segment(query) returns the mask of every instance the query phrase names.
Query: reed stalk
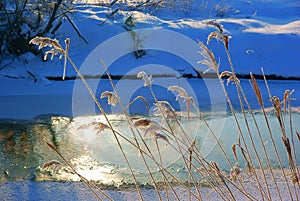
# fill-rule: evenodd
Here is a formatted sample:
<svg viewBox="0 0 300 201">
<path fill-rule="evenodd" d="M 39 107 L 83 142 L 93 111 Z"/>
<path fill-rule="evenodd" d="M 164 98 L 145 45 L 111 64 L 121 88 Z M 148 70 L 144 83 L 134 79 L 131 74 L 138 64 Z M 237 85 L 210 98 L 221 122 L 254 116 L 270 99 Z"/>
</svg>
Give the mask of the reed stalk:
<svg viewBox="0 0 300 201">
<path fill-rule="evenodd" d="M 100 98 L 108 97 L 108 104 L 115 106 L 117 102 L 126 118 L 133 137 L 133 141 L 114 128 L 103 108 L 90 86 L 75 64 L 69 56 L 70 39 L 65 39 L 65 50 L 56 39 L 37 37 L 29 42 L 40 46 L 39 49 L 46 47 L 53 48 L 47 51 L 45 57 L 59 55 L 64 58 L 63 78 L 64 80 L 68 61 L 76 72 L 104 117 L 107 124 L 99 123 L 98 128 L 101 132 L 105 129 L 110 130 L 120 150 L 132 177 L 140 199 L 144 200 L 139 183 L 128 158 L 119 139 L 124 140 L 137 150 L 142 158 L 157 195 L 158 200 L 164 200 L 159 184 L 156 180 L 147 160 L 148 158 L 157 167 L 163 180 L 162 184 L 165 191 L 167 200 L 172 200 L 171 193 L 180 201 L 180 197 L 173 186 L 173 181 L 188 192 L 188 200 L 203 200 L 200 182 L 196 180 L 196 175 L 207 180 L 208 185 L 224 200 L 236 200 L 233 189 L 241 193 L 249 200 L 259 200 L 247 190 L 242 179 L 236 171 L 241 171 L 233 164 L 220 141 L 212 129 L 202 113 L 193 100 L 181 86 L 170 86 L 167 90 L 177 92 L 176 99 L 182 98 L 186 103 L 188 121 L 191 114 L 190 107 L 193 106 L 220 150 L 230 168 L 230 178 L 221 170 L 216 162 L 207 160 L 196 145 L 196 139 L 192 139 L 184 128 L 172 106 L 166 101 L 159 101 L 152 87 L 152 77 L 141 71 L 137 76 L 144 79 L 144 86 L 148 88 L 163 121 L 160 125 L 152 122 L 155 126 L 152 132 L 149 127 L 144 129 L 144 136 L 140 133 L 137 121 L 133 121 L 126 110 L 139 99 L 145 103 L 148 117 L 151 118 L 148 102 L 144 96 L 137 96 L 128 105 L 124 106 L 119 96 L 104 60 L 101 63 L 109 79 L 113 92 L 105 91 Z M 201 41 L 199 44 L 203 51 L 201 53 L 204 58 L 200 63 L 208 66 L 208 70 L 214 70 L 224 93 L 226 101 L 233 116 L 238 133 L 238 142 L 233 144 L 232 149 L 236 162 L 240 163 L 235 149 L 239 148 L 246 163 L 250 174 L 254 174 L 256 188 L 260 193 L 261 200 L 273 200 L 262 159 L 258 152 L 254 139 L 253 133 L 247 112 L 250 114 L 255 126 L 263 152 L 280 200 L 284 200 L 282 196 L 271 165 L 266 147 L 263 141 L 262 133 L 246 95 L 236 75 L 229 49 L 229 41 L 231 37 L 225 34 L 221 24 L 210 21 L 209 25 L 216 27 L 218 31 L 210 34 L 207 39 L 208 44 L 214 38 L 223 42 L 228 61 L 230 65 L 231 72 L 227 71 L 219 72 L 220 63 L 215 58 L 214 54 Z M 294 138 L 291 105 L 291 92 L 287 90 L 284 95 L 284 112 L 282 112 L 280 98 L 272 96 L 264 74 L 262 70 L 269 97 L 274 106 L 275 112 L 281 131 L 281 136 L 286 150 L 292 176 L 292 182 L 294 186 L 294 191 L 297 192 L 297 186 L 300 190 L 299 173 L 297 166 L 297 157 Z M 188 174 L 187 184 L 183 183 L 164 166 L 162 154 L 158 140 L 165 140 L 180 157 Z M 256 96 L 262 112 L 277 160 L 289 193 L 290 199 L 294 199 L 275 141 L 259 87 L 253 75 L 250 73 L 252 88 Z M 233 81 L 235 85 L 240 107 L 248 136 L 251 144 L 247 143 L 241 123 L 238 119 L 236 112 L 223 81 L 224 76 L 228 76 L 227 83 Z M 78 173 L 72 165 L 54 146 L 46 142 L 47 146 L 57 153 L 68 167 L 88 186 L 97 199 L 103 200 L 96 190 L 109 200 L 113 200 L 108 194 Z M 158 157 L 153 154 L 144 138 L 147 133 L 153 134 Z M 250 150 L 250 146 L 253 150 L 264 181 L 259 179 Z M 286 119 L 286 108 L 289 115 L 290 138 L 285 127 Z M 94 122 L 86 126 L 98 126 Z M 175 125 L 171 125 L 171 121 L 175 122 Z M 232 174 L 235 174 L 235 178 L 231 178 Z M 295 198 L 299 200 L 296 192 Z M 162 127 L 164 121 L 166 126 Z M 299 139 L 300 134 L 296 133 Z"/>
</svg>

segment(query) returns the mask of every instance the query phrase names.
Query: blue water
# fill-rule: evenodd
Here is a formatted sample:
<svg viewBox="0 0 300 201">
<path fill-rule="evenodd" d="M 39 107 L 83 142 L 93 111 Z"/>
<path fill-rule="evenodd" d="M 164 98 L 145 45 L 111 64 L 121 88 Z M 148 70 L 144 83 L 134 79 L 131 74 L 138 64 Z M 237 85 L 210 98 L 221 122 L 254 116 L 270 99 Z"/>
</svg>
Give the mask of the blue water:
<svg viewBox="0 0 300 201">
<path fill-rule="evenodd" d="M 128 182 L 133 182 L 128 168 L 112 133 L 108 130 L 98 133 L 98 129 L 94 126 L 81 127 L 84 125 L 88 125 L 92 122 L 104 122 L 103 115 L 96 116 L 84 116 L 71 119 L 64 117 L 42 116 L 33 120 L 23 121 L 1 120 L 0 125 L 0 158 L 1 162 L 0 167 L 2 179 L 15 180 L 32 180 L 36 181 L 45 180 L 78 181 L 77 177 L 64 165 L 56 172 L 42 170 L 43 164 L 52 160 L 64 161 L 44 143 L 47 142 L 53 144 L 81 174 L 89 178 L 105 184 Z M 215 161 L 223 171 L 229 172 L 230 167 L 211 134 L 208 130 L 203 121 L 196 117 L 189 119 L 185 117 L 180 117 L 181 125 L 189 135 L 190 139 L 196 139 L 196 145 L 207 161 Z M 232 163 L 236 163 L 231 148 L 234 143 L 238 143 L 238 133 L 233 116 L 228 114 L 224 116 L 211 116 L 206 114 L 205 118 L 215 133 Z M 188 175 L 180 154 L 171 147 L 177 145 L 169 135 L 170 144 L 166 145 L 166 141 L 158 140 L 164 167 L 182 180 L 186 180 Z M 139 151 L 129 143 L 121 138 L 119 138 L 122 147 L 138 179 L 143 183 L 151 182 Z M 258 123 L 272 168 L 279 168 L 279 166 L 264 118 L 260 112 L 254 115 Z M 271 112 L 267 115 L 274 139 L 284 167 L 289 167 L 286 151 L 281 139 L 281 134 L 276 116 Z M 123 116 L 110 115 L 111 123 L 116 130 L 134 143 L 134 139 L 127 122 Z M 255 146 L 266 169 L 267 163 L 252 117 L 248 113 L 247 116 Z M 255 167 L 259 167 L 251 145 L 242 113 L 236 113 L 237 117 L 240 124 Z M 299 142 L 296 138 L 295 131 L 300 131 L 300 113 L 292 113 L 293 134 L 296 154 L 300 152 Z M 159 160 L 156 145 L 152 139 L 144 139 L 156 159 Z M 157 179 L 161 179 L 157 165 L 146 157 L 148 165 Z M 184 139 L 180 130 L 175 122 L 170 124 L 179 139 Z M 237 148 L 239 160 L 239 166 L 244 169 L 246 164 L 241 153 Z M 137 138 L 143 150 L 147 150 L 141 139 L 137 134 Z M 291 140 L 289 123 L 286 127 L 288 137 Z M 153 121 L 160 122 L 161 118 L 152 116 Z M 195 161 L 195 166 L 201 168 L 200 164 Z M 143 138 L 143 130 L 139 131 Z M 299 165 L 299 156 L 296 161 Z M 186 150 L 184 155 L 188 157 Z M 160 125 L 166 127 L 164 123 Z"/>
</svg>

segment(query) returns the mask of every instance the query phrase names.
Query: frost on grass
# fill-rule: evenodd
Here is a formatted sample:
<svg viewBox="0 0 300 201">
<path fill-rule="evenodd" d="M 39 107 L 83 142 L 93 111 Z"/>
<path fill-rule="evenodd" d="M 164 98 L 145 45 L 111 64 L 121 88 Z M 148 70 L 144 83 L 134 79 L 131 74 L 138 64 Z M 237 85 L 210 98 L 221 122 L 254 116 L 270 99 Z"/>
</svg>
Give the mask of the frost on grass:
<svg viewBox="0 0 300 201">
<path fill-rule="evenodd" d="M 167 142 L 168 145 L 169 143 L 168 137 L 163 134 L 159 133 L 160 132 L 163 130 L 163 127 L 161 126 L 156 122 L 146 118 L 140 118 L 136 120 L 131 124 L 131 127 L 139 129 L 144 130 L 144 136 L 142 136 L 146 139 L 153 139 L 153 141 L 155 141 L 159 139 L 161 139 Z"/>
<path fill-rule="evenodd" d="M 135 120 L 134 120 L 131 125 L 131 127 L 139 129 L 144 130 L 148 127 L 152 126 L 150 125 L 155 125 L 159 126 L 158 125 L 155 121 L 153 121 L 147 118 L 139 118 Z"/>
<path fill-rule="evenodd" d="M 50 171 L 54 177 L 60 167 L 62 166 L 60 162 L 56 160 L 52 160 L 43 164 L 42 169 L 44 171 Z"/>
<path fill-rule="evenodd" d="M 80 128 L 79 126 L 77 130 L 85 129 L 90 127 L 93 126 L 94 126 L 94 128 L 97 132 L 97 134 L 102 134 L 106 129 L 110 129 L 111 128 L 107 125 L 101 122 L 90 122 L 92 123 L 81 125 Z"/>
<path fill-rule="evenodd" d="M 226 77 L 227 77 L 227 81 L 226 85 L 228 86 L 230 82 L 240 83 L 238 82 L 240 82 L 238 78 L 237 79 L 236 75 L 231 72 L 227 71 L 223 71 L 220 75 L 219 77 L 221 78 Z"/>
<path fill-rule="evenodd" d="M 178 101 L 180 97 L 181 98 L 185 101 L 193 101 L 193 98 L 189 96 L 185 89 L 176 85 L 168 87 L 168 91 L 172 91 L 177 92 L 176 99 L 176 101 Z"/>
<path fill-rule="evenodd" d="M 68 37 L 65 41 L 65 49 L 63 49 L 58 40 L 45 37 L 35 37 L 29 41 L 29 45 L 30 44 L 38 45 L 40 50 L 47 47 L 51 48 L 50 50 L 46 51 L 44 56 L 44 60 L 47 60 L 48 55 L 51 55 L 51 61 L 57 55 L 59 55 L 59 59 L 63 59 L 61 58 L 64 57 L 64 61 L 63 76 L 62 78 L 64 81 L 66 72 L 66 67 L 68 56 L 69 49 L 70 45 L 70 40 Z"/>
<path fill-rule="evenodd" d="M 173 120 L 177 119 L 177 117 L 174 109 L 170 104 L 169 102 L 165 101 L 156 101 L 158 102 L 154 104 L 154 110 L 153 108 L 154 115 L 161 116 L 165 117 L 164 118 L 163 120 Z"/>
<path fill-rule="evenodd" d="M 216 28 L 220 34 L 224 33 L 224 30 L 222 25 L 214 20 L 211 20 L 206 23 L 208 25 Z"/>
<path fill-rule="evenodd" d="M 209 50 L 200 40 L 199 43 L 199 44 L 202 49 L 203 50 L 198 53 L 204 57 L 205 58 L 197 63 L 199 63 L 207 66 L 208 68 L 208 69 L 204 71 L 204 74 L 211 70 L 216 71 L 214 72 L 219 72 L 220 60 L 217 64 L 214 53 Z"/>
<path fill-rule="evenodd" d="M 153 82 L 152 77 L 152 75 L 149 76 L 145 71 L 142 71 L 137 74 L 137 78 L 142 78 L 144 81 L 144 85 L 145 87 L 150 86 L 151 86 Z"/>
<path fill-rule="evenodd" d="M 112 92 L 108 91 L 104 91 L 101 95 L 100 97 L 101 99 L 105 98 L 109 99 L 107 100 L 109 105 L 116 106 L 117 98 L 116 94 Z"/>
<path fill-rule="evenodd" d="M 241 168 L 237 166 L 233 166 L 230 170 L 230 179 L 234 182 L 236 182 L 238 180 L 238 176 L 239 178 L 242 174 L 242 170 Z"/>
<path fill-rule="evenodd" d="M 60 45 L 58 40 L 57 39 L 53 39 L 45 37 L 36 37 L 32 39 L 29 42 L 29 44 L 39 45 L 38 49 L 40 49 L 40 50 L 46 47 L 49 47 L 57 50 L 61 52 L 63 52 L 64 51 L 62 47 Z"/>
<path fill-rule="evenodd" d="M 209 44 L 211 40 L 212 39 L 214 38 L 218 41 L 222 41 L 224 44 L 227 51 L 229 48 L 229 39 L 231 39 L 231 36 L 228 35 L 224 33 L 224 31 L 223 26 L 219 23 L 215 21 L 210 21 L 206 23 L 207 25 L 215 27 L 218 31 L 216 32 L 211 32 L 207 38 L 207 44 Z"/>
<path fill-rule="evenodd" d="M 191 101 L 193 104 L 194 100 L 191 96 L 189 96 L 185 89 L 176 85 L 168 87 L 168 91 L 172 91 L 177 92 L 176 99 L 177 102 L 179 99 L 180 98 L 182 98 L 184 102 L 186 101 L 188 112 L 188 118 L 190 115 L 190 107 Z"/>
</svg>

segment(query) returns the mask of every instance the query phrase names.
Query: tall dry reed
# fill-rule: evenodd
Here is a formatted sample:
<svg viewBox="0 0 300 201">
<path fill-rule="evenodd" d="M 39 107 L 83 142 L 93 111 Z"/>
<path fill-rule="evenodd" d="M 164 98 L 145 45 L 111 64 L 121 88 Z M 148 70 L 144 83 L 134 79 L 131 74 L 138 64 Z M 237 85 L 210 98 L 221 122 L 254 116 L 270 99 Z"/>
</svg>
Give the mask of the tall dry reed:
<svg viewBox="0 0 300 201">
<path fill-rule="evenodd" d="M 39 45 L 39 49 L 48 47 L 52 48 L 45 53 L 45 58 L 50 54 L 52 59 L 57 55 L 64 58 L 63 79 L 65 79 L 67 61 L 73 67 L 84 84 L 107 122 L 92 122 L 77 129 L 85 129 L 92 126 L 99 136 L 107 130 L 111 131 L 130 171 L 137 191 L 141 200 L 144 200 L 140 184 L 121 143 L 120 139 L 124 140 L 139 153 L 156 192 L 158 200 L 171 199 L 181 200 L 180 196 L 173 186 L 177 185 L 184 189 L 188 192 L 188 200 L 204 200 L 201 181 L 205 181 L 214 193 L 218 194 L 222 200 L 237 200 L 235 191 L 239 193 L 249 200 L 283 200 L 282 192 L 275 176 L 263 138 L 263 134 L 251 106 L 236 74 L 230 52 L 229 41 L 232 37 L 225 33 L 222 25 L 214 21 L 210 21 L 206 24 L 214 27 L 218 30 L 210 34 L 207 39 L 207 45 L 199 41 L 200 53 L 203 57 L 200 63 L 209 67 L 204 73 L 211 71 L 215 72 L 221 86 L 235 122 L 238 133 L 238 140 L 231 145 L 231 152 L 226 152 L 225 145 L 221 143 L 201 111 L 194 102 L 195 97 L 190 96 L 182 86 L 169 86 L 167 90 L 176 93 L 176 101 L 184 100 L 187 107 L 187 118 L 190 119 L 192 106 L 196 111 L 196 115 L 204 124 L 219 148 L 222 155 L 230 168 L 229 174 L 220 168 L 217 161 L 208 161 L 201 152 L 196 142 L 197 138 L 191 139 L 188 130 L 182 126 L 177 113 L 169 102 L 162 100 L 158 100 L 152 86 L 154 81 L 151 76 L 144 71 L 138 73 L 137 77 L 143 80 L 143 85 L 149 89 L 150 95 L 154 98 L 155 106 L 154 112 L 161 117 L 162 121 L 158 122 L 152 120 L 147 99 L 143 96 L 138 96 L 125 107 L 122 102 L 104 61 L 101 63 L 111 83 L 112 91 L 105 90 L 99 98 L 107 98 L 107 104 L 114 106 L 119 105 L 126 118 L 133 140 L 113 126 L 98 99 L 75 64 L 69 56 L 70 39 L 65 39 L 65 49 L 54 39 L 38 37 L 31 40 L 31 44 Z M 299 199 L 297 193 L 299 189 L 299 171 L 297 167 L 297 155 L 295 147 L 298 142 L 294 140 L 294 134 L 300 142 L 300 134 L 293 131 L 291 104 L 293 91 L 285 91 L 282 103 L 279 98 L 271 95 L 270 89 L 265 79 L 265 85 L 268 90 L 268 94 L 273 106 L 282 134 L 281 139 L 287 153 L 291 176 L 289 181 L 275 141 L 279 139 L 272 132 L 260 88 L 254 77 L 251 73 L 251 85 L 261 109 L 278 163 L 284 180 L 284 184 L 288 190 L 289 199 Z M 112 200 L 108 193 L 101 189 L 78 173 L 74 167 L 56 147 L 47 142 L 45 143 L 62 158 L 63 163 L 53 160 L 45 163 L 43 169 L 52 170 L 54 174 L 61 165 L 66 165 L 87 185 L 99 200 L 103 200 L 102 195 L 107 199 Z M 159 140 L 165 142 L 165 146 L 171 147 L 178 155 L 183 164 L 188 176 L 186 183 L 173 174 L 164 164 Z M 230 65 L 230 69 L 222 72 L 218 71 L 221 63 L 207 46 L 213 38 L 222 42 Z M 126 110 L 138 99 L 144 101 L 147 111 L 147 117 L 131 117 Z M 243 119 L 238 119 L 234 106 L 227 90 L 227 86 L 230 82 L 234 83 L 239 100 L 239 104 Z M 255 179 L 251 181 L 261 195 L 254 194 L 245 187 L 245 175 Z M 150 167 L 150 162 L 156 166 L 163 181 L 157 181 Z M 154 143 L 158 156 L 154 155 L 149 147 L 150 143 Z M 277 195 L 272 194 L 270 187 L 271 183 L 275 184 Z M 265 160 L 272 179 L 268 179 L 266 169 L 263 165 Z M 263 155 L 257 150 L 257 146 L 263 146 Z M 290 131 L 286 130 L 285 125 L 288 117 Z M 246 163 L 246 170 L 239 166 L 242 161 Z M 254 122 L 254 128 L 250 126 L 250 121 Z M 290 184 L 294 185 L 294 191 L 291 190 Z M 246 142 L 246 137 L 250 138 L 250 143 Z M 259 144 L 254 143 L 258 136 Z M 241 128 L 246 124 L 246 131 Z M 225 86 L 224 78 L 228 78 Z M 250 152 L 250 148 L 254 151 L 254 155 Z M 259 164 L 256 168 L 254 160 Z M 161 194 L 165 190 L 165 198 Z M 262 180 L 259 176 L 259 171 L 262 175 Z M 153 141 L 146 141 L 149 137 Z M 232 153 L 235 160 L 231 160 Z"/>
</svg>

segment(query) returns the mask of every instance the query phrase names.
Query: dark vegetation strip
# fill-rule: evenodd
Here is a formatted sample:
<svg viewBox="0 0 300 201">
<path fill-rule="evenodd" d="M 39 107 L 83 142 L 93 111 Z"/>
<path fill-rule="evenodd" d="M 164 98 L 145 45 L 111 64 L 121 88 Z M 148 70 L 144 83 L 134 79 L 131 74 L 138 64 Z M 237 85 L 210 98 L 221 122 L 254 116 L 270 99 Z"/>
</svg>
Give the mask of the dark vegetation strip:
<svg viewBox="0 0 300 201">
<path fill-rule="evenodd" d="M 212 73 L 207 73 L 205 74 L 201 73 L 197 73 L 197 76 L 196 76 L 192 74 L 184 74 L 179 77 L 180 78 L 189 78 L 187 79 L 194 78 L 200 79 L 207 78 L 211 78 L 215 79 L 217 78 L 216 74 Z M 266 75 L 267 80 L 291 80 L 300 81 L 300 77 L 289 76 L 289 77 L 280 76 L 273 74 L 269 74 L 271 75 Z M 112 80 L 129 79 L 135 80 L 136 78 L 137 80 L 136 75 L 124 75 L 126 76 L 118 75 L 111 75 Z M 87 79 L 108 79 L 108 75 L 101 75 L 103 76 L 97 75 L 85 75 L 84 78 Z M 63 81 L 61 76 L 46 76 L 47 79 L 53 81 Z M 154 75 L 151 77 L 156 78 L 162 78 L 175 77 L 175 75 L 165 74 L 161 74 L 163 75 Z M 237 74 L 238 79 L 251 79 L 250 74 Z M 64 80 L 73 80 L 78 79 L 77 76 L 69 76 L 64 78 L 66 79 Z M 259 80 L 263 80 L 263 76 L 259 74 L 253 74 L 255 78 Z"/>
<path fill-rule="evenodd" d="M 138 80 L 137 75 L 124 75 L 126 76 L 120 75 L 110 75 L 113 80 L 127 79 Z M 87 79 L 109 79 L 107 75 L 84 75 L 84 78 Z M 57 81 L 63 81 L 61 76 L 46 76 L 46 77 L 48 80 Z M 163 75 L 154 75 L 151 77 L 155 78 L 159 78 L 176 77 L 173 75 L 165 74 Z M 65 80 L 70 80 L 81 79 L 76 76 L 68 76 L 70 77 L 65 77 Z"/>
<path fill-rule="evenodd" d="M 265 77 L 269 80 L 300 80 L 300 77 L 289 76 L 289 77 L 280 76 L 280 75 L 271 74 L 269 75 L 265 75 Z M 197 78 L 217 78 L 217 75 L 214 73 L 207 73 L 205 74 L 201 73 L 197 73 Z M 236 76 L 240 79 L 251 79 L 251 78 L 250 74 L 236 74 Z M 262 80 L 264 79 L 263 75 L 259 74 L 253 74 L 254 77 L 258 80 Z M 224 78 L 227 78 L 225 75 Z"/>
</svg>

